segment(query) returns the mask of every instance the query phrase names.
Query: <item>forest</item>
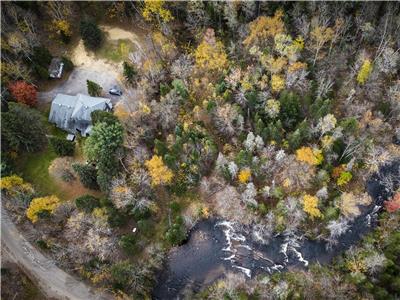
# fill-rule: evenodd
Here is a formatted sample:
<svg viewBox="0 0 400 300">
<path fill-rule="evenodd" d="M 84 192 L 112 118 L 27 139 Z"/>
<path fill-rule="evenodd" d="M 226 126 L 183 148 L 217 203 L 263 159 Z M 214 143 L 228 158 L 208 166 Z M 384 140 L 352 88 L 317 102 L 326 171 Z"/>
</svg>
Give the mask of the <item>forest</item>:
<svg viewBox="0 0 400 300">
<path fill-rule="evenodd" d="M 400 2 L 174 1 L 145 0 L 138 1 L 1 1 L 1 166 L 2 254 L 12 257 L 15 264 L 1 263 L 1 299 L 383 299 L 400 299 Z M 60 109 L 59 98 L 80 101 L 104 101 L 106 108 L 93 108 L 82 102 L 88 131 L 66 129 L 53 121 L 52 113 Z M 76 286 L 63 284 L 52 290 L 51 271 L 43 275 L 41 264 L 26 264 L 37 253 L 43 255 L 59 271 L 76 281 Z M 64 124 L 78 122 L 75 107 L 72 116 L 62 115 Z M 10 219 L 20 233 L 19 237 L 10 233 L 13 228 L 4 218 Z M 23 243 L 31 245 L 32 256 L 20 247 Z"/>
</svg>

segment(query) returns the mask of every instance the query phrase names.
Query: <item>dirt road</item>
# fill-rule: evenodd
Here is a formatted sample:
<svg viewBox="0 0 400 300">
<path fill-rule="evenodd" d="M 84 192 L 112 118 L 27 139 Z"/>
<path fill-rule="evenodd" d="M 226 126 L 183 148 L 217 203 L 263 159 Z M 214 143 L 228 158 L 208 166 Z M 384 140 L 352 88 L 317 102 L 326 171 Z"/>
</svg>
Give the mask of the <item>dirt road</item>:
<svg viewBox="0 0 400 300">
<path fill-rule="evenodd" d="M 97 291 L 79 281 L 56 266 L 53 261 L 47 258 L 43 255 L 26 240 L 19 232 L 4 209 L 1 209 L 1 239 L 3 247 L 7 253 L 20 267 L 26 271 L 28 276 L 35 282 L 36 282 L 44 294 L 48 297 L 52 299 L 89 300 L 93 299 L 97 300 L 110 299 L 115 299 L 110 295 Z"/>
</svg>

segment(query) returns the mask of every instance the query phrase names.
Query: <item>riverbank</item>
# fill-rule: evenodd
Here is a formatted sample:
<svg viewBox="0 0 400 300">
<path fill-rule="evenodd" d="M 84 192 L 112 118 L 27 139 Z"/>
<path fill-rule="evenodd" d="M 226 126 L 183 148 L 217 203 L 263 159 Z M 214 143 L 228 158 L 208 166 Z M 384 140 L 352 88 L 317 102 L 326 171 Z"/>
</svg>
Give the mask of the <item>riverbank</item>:
<svg viewBox="0 0 400 300">
<path fill-rule="evenodd" d="M 192 291 L 198 291 L 225 275 L 227 271 L 244 273 L 247 278 L 251 278 L 261 274 L 268 275 L 294 268 L 307 268 L 314 264 L 328 264 L 345 251 L 358 242 L 377 225 L 378 215 L 383 206 L 383 202 L 391 195 L 385 184 L 385 178 L 393 177 L 395 187 L 400 185 L 400 159 L 381 168 L 379 173 L 373 175 L 367 183 L 366 189 L 368 193 L 374 200 L 369 206 L 363 207 L 361 215 L 349 224 L 349 230 L 338 238 L 337 243 L 331 244 L 325 240 L 308 240 L 300 233 L 286 233 L 275 235 L 266 246 L 252 239 L 253 228 L 224 220 L 213 218 L 200 221 L 192 230 L 187 243 L 179 247 L 173 249 L 170 253 L 164 270 L 158 278 L 158 285 L 154 290 L 153 295 L 155 299 L 174 299 Z"/>
</svg>

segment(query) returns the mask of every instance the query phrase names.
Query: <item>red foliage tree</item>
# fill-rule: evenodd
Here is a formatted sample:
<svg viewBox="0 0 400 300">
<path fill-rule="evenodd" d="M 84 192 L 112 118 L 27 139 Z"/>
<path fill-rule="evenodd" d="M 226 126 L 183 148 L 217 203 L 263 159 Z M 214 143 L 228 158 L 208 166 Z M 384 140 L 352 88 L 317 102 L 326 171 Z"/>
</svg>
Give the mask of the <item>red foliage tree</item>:
<svg viewBox="0 0 400 300">
<path fill-rule="evenodd" d="M 400 192 L 397 192 L 390 201 L 385 201 L 384 204 L 387 211 L 391 213 L 395 212 L 400 209 Z"/>
<path fill-rule="evenodd" d="M 35 87 L 34 86 L 23 81 L 18 81 L 11 83 L 8 87 L 9 90 L 14 99 L 18 102 L 21 103 L 31 106 L 31 107 L 36 105 L 37 101 L 37 91 Z"/>
</svg>

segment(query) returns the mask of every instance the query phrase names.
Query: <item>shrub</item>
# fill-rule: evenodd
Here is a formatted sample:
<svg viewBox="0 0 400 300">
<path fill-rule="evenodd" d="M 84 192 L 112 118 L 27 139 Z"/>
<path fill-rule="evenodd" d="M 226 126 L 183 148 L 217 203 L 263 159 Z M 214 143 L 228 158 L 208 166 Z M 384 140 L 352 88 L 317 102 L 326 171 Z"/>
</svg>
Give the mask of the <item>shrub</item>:
<svg viewBox="0 0 400 300">
<path fill-rule="evenodd" d="M 168 85 L 169 84 L 160 83 L 160 94 L 161 96 L 165 96 L 171 89 Z"/>
<path fill-rule="evenodd" d="M 62 172 L 62 173 L 61 177 L 63 181 L 67 182 L 71 182 L 71 181 L 75 180 L 75 177 L 73 173 L 68 169 L 64 169 Z"/>
<path fill-rule="evenodd" d="M 122 290 L 129 287 L 128 286 L 132 279 L 133 270 L 134 266 L 128 262 L 130 261 L 122 261 L 113 265 L 110 270 L 111 277 L 114 287 Z"/>
<path fill-rule="evenodd" d="M 174 246 L 176 245 L 180 245 L 187 237 L 187 233 L 185 227 L 184 228 L 183 218 L 179 216 L 175 220 L 175 221 L 171 226 L 166 233 L 166 238 L 170 244 Z"/>
<path fill-rule="evenodd" d="M 339 186 L 346 185 L 352 178 L 352 174 L 350 172 L 346 171 L 344 172 L 342 172 L 337 180 L 337 185 Z"/>
<path fill-rule="evenodd" d="M 49 247 L 46 241 L 41 239 L 39 240 L 37 240 L 36 243 L 39 248 L 43 250 L 45 250 L 49 249 Z"/>
<path fill-rule="evenodd" d="M 103 37 L 102 33 L 98 26 L 94 22 L 88 21 L 81 21 L 80 26 L 80 31 L 85 47 L 86 47 L 91 50 L 95 50 L 100 47 L 101 43 L 102 43 Z"/>
<path fill-rule="evenodd" d="M 109 225 L 113 228 L 118 227 L 120 227 L 126 224 L 128 219 L 127 216 L 127 215 L 111 206 L 109 207 L 107 207 L 108 221 Z"/>
<path fill-rule="evenodd" d="M 97 171 L 95 167 L 91 165 L 75 164 L 72 165 L 72 166 L 74 170 L 78 175 L 83 186 L 90 189 L 98 189 L 99 187 L 97 183 Z"/>
<path fill-rule="evenodd" d="M 189 95 L 185 85 L 184 85 L 183 81 L 178 79 L 174 79 L 172 82 L 172 85 L 173 87 L 176 91 L 182 98 L 186 99 L 188 96 Z"/>
<path fill-rule="evenodd" d="M 173 214 L 177 214 L 181 211 L 182 207 L 181 206 L 178 202 L 174 201 L 172 202 L 171 202 L 169 206 L 172 211 Z"/>
<path fill-rule="evenodd" d="M 64 62 L 64 67 L 63 67 L 65 72 L 69 72 L 73 70 L 74 66 L 72 62 L 69 58 L 63 56 L 62 59 L 63 64 Z"/>
<path fill-rule="evenodd" d="M 143 220 L 139 220 L 137 223 L 139 230 L 143 235 L 149 238 L 152 238 L 154 234 L 153 225 L 153 221 L 152 223 L 150 219 L 146 220 L 142 219 Z"/>
<path fill-rule="evenodd" d="M 74 143 L 63 138 L 57 137 L 51 137 L 49 141 L 54 150 L 57 155 L 62 156 L 73 156 L 74 154 L 75 145 Z"/>
<path fill-rule="evenodd" d="M 91 213 L 92 212 L 94 208 L 99 207 L 100 205 L 99 199 L 98 199 L 93 196 L 89 195 L 85 195 L 80 197 L 79 197 L 76 199 L 75 200 L 76 207 L 80 210 L 81 210 L 87 213 Z"/>
<path fill-rule="evenodd" d="M 123 249 L 125 253 L 130 255 L 134 254 L 137 249 L 136 241 L 136 237 L 131 234 L 126 234 L 128 235 L 122 235 L 119 241 L 119 246 Z"/>
</svg>

